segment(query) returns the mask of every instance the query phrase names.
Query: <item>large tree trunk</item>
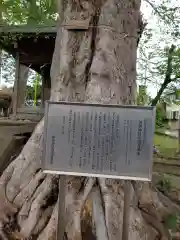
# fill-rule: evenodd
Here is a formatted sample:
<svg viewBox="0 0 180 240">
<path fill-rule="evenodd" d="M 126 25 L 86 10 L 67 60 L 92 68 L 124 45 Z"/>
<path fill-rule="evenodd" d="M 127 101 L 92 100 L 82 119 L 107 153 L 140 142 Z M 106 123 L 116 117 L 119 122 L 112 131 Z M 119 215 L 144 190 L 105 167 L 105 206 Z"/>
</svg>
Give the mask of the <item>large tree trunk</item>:
<svg viewBox="0 0 180 240">
<path fill-rule="evenodd" d="M 97 103 L 106 103 L 128 104 L 133 103 L 136 86 L 136 54 L 137 42 L 140 19 L 140 0 L 103 0 L 75 1 L 69 0 L 65 7 L 65 12 L 64 16 L 68 17 L 72 11 L 83 12 L 82 17 L 90 13 L 92 26 L 86 31 L 67 31 L 64 27 L 59 27 L 57 37 L 51 72 L 52 86 L 51 99 L 55 101 L 81 101 Z M 5 170 L 0 180 L 0 209 L 1 233 L 2 237 L 8 236 L 8 231 L 13 231 L 19 239 L 31 239 L 46 240 L 55 239 L 57 218 L 58 196 L 58 182 L 59 176 L 51 175 L 45 175 L 41 170 L 43 130 L 43 119 L 36 128 L 32 136 L 17 159 Z M 124 187 L 124 181 L 78 177 L 66 177 L 66 235 L 69 240 L 73 240 L 90 239 L 107 240 L 121 240 L 122 230 Z M 148 184 L 142 184 L 135 182 L 131 185 L 133 195 L 130 216 L 129 240 L 145 240 L 168 239 L 168 233 L 162 225 L 163 218 L 173 209 L 165 207 L 165 203 L 161 203 L 156 191 Z"/>
</svg>

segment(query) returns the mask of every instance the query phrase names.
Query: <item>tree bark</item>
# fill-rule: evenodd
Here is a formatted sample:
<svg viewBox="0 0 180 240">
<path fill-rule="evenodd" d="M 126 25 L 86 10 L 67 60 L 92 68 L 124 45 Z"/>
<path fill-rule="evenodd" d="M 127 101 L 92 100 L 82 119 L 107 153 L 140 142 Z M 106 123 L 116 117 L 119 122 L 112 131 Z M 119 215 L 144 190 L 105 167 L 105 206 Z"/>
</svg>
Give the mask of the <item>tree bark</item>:
<svg viewBox="0 0 180 240">
<path fill-rule="evenodd" d="M 51 71 L 52 88 L 51 93 L 51 101 L 77 101 L 93 103 L 120 104 L 133 104 L 136 87 L 136 56 L 138 35 L 140 19 L 140 0 L 91 0 L 87 1 L 79 0 L 69 0 L 64 9 L 65 21 L 71 16 L 85 18 L 89 16 L 91 25 L 87 31 L 68 31 L 62 25 L 58 29 Z M 56 233 L 58 198 L 58 176 L 54 175 L 45 175 L 41 170 L 43 131 L 44 121 L 42 120 L 37 126 L 32 136 L 18 157 L 4 172 L 0 179 L 1 186 L 0 191 L 0 221 L 1 225 L 0 234 L 8 236 L 10 230 L 21 239 L 31 239 L 46 240 L 55 239 Z M 91 207 L 86 210 L 87 215 L 91 216 L 91 232 L 93 237 L 99 240 L 103 238 L 110 240 L 121 240 L 122 233 L 124 186 L 124 181 L 78 177 L 68 176 L 66 180 L 65 198 L 66 214 L 66 236 L 68 240 L 76 240 L 89 239 L 86 234 L 82 236 L 82 211 L 85 205 L 91 206 L 90 201 L 94 195 L 93 207 L 97 211 L 94 215 Z M 164 218 L 169 212 L 168 208 L 161 203 L 156 193 L 149 184 L 142 184 L 134 182 L 132 186 L 133 196 L 131 200 L 129 239 L 142 240 L 169 239 L 162 223 Z M 160 224 L 154 225 L 152 221 L 146 221 L 149 215 Z"/>
</svg>

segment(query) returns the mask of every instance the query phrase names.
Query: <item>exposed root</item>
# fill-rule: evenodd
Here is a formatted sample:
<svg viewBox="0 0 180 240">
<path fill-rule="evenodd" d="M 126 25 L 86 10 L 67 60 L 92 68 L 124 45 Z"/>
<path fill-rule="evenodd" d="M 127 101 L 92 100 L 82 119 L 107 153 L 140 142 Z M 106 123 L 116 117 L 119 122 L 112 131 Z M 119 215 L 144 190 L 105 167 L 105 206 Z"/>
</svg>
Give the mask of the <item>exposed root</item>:
<svg viewBox="0 0 180 240">
<path fill-rule="evenodd" d="M 4 232 L 1 226 L 0 228 L 0 239 L 3 240 L 9 240 L 5 233 Z M 0 225 L 1 225 L 1 224 L 0 223 Z"/>
<path fill-rule="evenodd" d="M 84 190 L 80 195 L 79 193 L 80 203 L 81 208 L 82 208 L 88 196 L 92 189 L 94 184 L 95 184 L 96 179 L 94 178 L 87 178 L 84 186 Z"/>
<path fill-rule="evenodd" d="M 158 197 L 157 193 L 154 191 L 150 183 L 144 183 L 139 187 L 141 188 L 141 192 L 139 194 L 139 200 L 138 205 L 139 209 L 140 209 L 153 216 L 160 221 L 162 221 L 164 217 L 165 217 L 169 214 L 169 210 L 163 205 Z M 139 192 L 138 187 L 136 187 L 135 190 L 135 192 Z"/>
<path fill-rule="evenodd" d="M 160 240 L 171 240 L 171 237 L 169 232 L 163 225 L 159 220 L 145 212 L 142 212 L 142 215 L 146 222 L 151 225 L 151 226 L 157 230 L 160 235 Z"/>
<path fill-rule="evenodd" d="M 37 239 L 38 240 L 55 240 L 56 236 L 57 223 L 58 215 L 58 202 L 57 202 L 54 208 L 53 212 L 49 221 L 46 227 L 42 232 Z"/>
<path fill-rule="evenodd" d="M 14 162 L 12 162 L 3 173 L 0 179 L 0 186 L 1 190 L 3 187 L 5 190 L 8 183 L 12 176 L 14 169 Z"/>
<path fill-rule="evenodd" d="M 42 185 L 43 185 L 43 190 L 32 203 L 28 218 L 22 223 L 21 228 L 21 233 L 26 237 L 32 236 L 31 235 L 34 229 L 42 214 L 42 209 L 43 205 L 45 205 L 46 200 L 45 200 L 47 197 L 52 191 L 52 186 L 54 178 L 53 176 L 47 176 L 45 180 Z"/>
<path fill-rule="evenodd" d="M 39 171 L 31 180 L 27 186 L 18 194 L 14 200 L 14 203 L 18 205 L 20 207 L 22 206 L 25 201 L 29 201 L 30 199 L 33 195 L 37 188 L 43 181 L 46 175 L 43 172 Z"/>
<path fill-rule="evenodd" d="M 51 206 L 49 207 L 43 212 L 41 217 L 37 223 L 37 224 L 34 230 L 33 229 L 33 233 L 32 235 L 38 236 L 46 226 L 48 224 L 48 220 L 49 221 L 53 211 L 53 207 L 55 206 Z"/>
<path fill-rule="evenodd" d="M 155 190 L 157 194 L 159 199 L 166 208 L 168 209 L 169 213 L 173 213 L 178 214 L 180 215 L 180 206 L 175 203 L 169 198 L 162 193 L 156 188 L 155 189 Z"/>
<path fill-rule="evenodd" d="M 10 202 L 8 200 L 5 193 L 5 191 L 2 187 L 2 189 L 0 189 L 0 222 L 4 223 L 8 222 L 9 219 L 16 213 L 18 209 L 17 210 L 17 206 L 16 206 Z"/>
<path fill-rule="evenodd" d="M 23 222 L 27 219 L 31 208 L 32 202 L 36 200 L 35 199 L 39 196 L 37 195 L 40 195 L 44 188 L 44 185 L 45 179 L 36 190 L 35 192 L 30 199 L 25 200 L 25 202 L 24 202 L 22 207 L 18 215 L 18 224 L 21 226 Z"/>
<path fill-rule="evenodd" d="M 86 201 L 84 206 L 82 210 L 81 219 L 82 239 L 91 240 L 96 240 L 96 236 L 95 231 L 96 233 L 95 226 L 95 225 L 93 221 L 92 215 L 93 211 L 92 202 L 92 194 L 90 194 Z"/>
<path fill-rule="evenodd" d="M 97 240 L 101 240 L 101 239 L 105 240 L 109 240 L 107 228 L 106 226 L 105 215 L 103 207 L 102 198 L 100 193 L 100 189 L 97 187 L 95 187 L 92 194 L 93 202 L 93 218 L 95 225 L 96 230 L 96 234 Z"/>
<path fill-rule="evenodd" d="M 121 239 L 122 230 L 123 214 L 123 191 L 122 187 L 119 183 L 121 181 L 117 181 L 108 179 L 98 179 L 99 184 L 102 195 L 102 197 L 104 204 L 103 203 L 104 208 L 106 225 L 108 231 L 108 235 L 111 240 L 120 239 Z"/>
<path fill-rule="evenodd" d="M 45 122 L 41 121 L 36 128 L 30 139 L 24 147 L 24 148 L 19 156 L 14 162 L 14 171 L 10 180 L 8 183 L 6 191 L 8 199 L 12 202 L 16 197 L 29 183 L 38 169 L 42 166 L 40 162 L 42 158 L 42 151 L 43 129 L 44 123 Z"/>
<path fill-rule="evenodd" d="M 66 209 L 68 209 L 67 230 L 67 234 L 69 239 L 78 239 L 78 240 L 82 239 L 81 232 L 81 213 L 86 200 L 88 196 L 92 189 L 95 182 L 95 178 L 85 178 L 84 177 L 85 181 L 81 181 L 82 179 L 78 177 L 79 178 L 75 178 L 71 179 L 71 186 L 66 194 Z M 75 185 L 80 187 L 75 189 L 70 188 L 76 186 Z M 81 191 L 77 191 L 78 188 Z"/>
<path fill-rule="evenodd" d="M 15 205 L 9 202 L 6 196 L 4 187 L 0 189 L 0 239 L 1 239 L 5 240 L 9 238 L 7 238 L 5 232 L 3 230 L 5 225 L 10 223 L 10 221 L 14 220 L 14 216 L 18 209 L 17 208 Z"/>
<path fill-rule="evenodd" d="M 132 201 L 132 207 L 137 210 L 139 205 L 139 201 L 141 196 L 141 193 L 143 188 L 143 184 L 139 182 L 132 181 L 132 186 L 134 190 L 134 193 Z"/>
<path fill-rule="evenodd" d="M 166 216 L 170 213 L 168 208 L 166 208 L 162 202 L 161 202 L 157 193 L 153 187 L 148 183 L 138 184 L 140 183 L 134 183 L 133 185 L 136 195 L 137 193 L 138 199 L 138 206 L 141 211 L 141 213 L 143 217 L 148 224 L 155 229 L 156 229 L 160 236 L 160 239 L 167 240 L 171 239 L 168 230 L 166 230 L 162 223 Z"/>
</svg>

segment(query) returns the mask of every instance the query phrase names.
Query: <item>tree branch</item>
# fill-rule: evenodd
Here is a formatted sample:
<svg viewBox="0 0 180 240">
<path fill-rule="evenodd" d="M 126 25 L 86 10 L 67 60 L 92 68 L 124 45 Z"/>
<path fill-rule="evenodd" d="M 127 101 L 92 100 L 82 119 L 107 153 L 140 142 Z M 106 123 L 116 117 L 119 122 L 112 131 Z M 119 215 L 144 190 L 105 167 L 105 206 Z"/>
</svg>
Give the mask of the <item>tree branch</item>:
<svg viewBox="0 0 180 240">
<path fill-rule="evenodd" d="M 145 0 L 145 2 L 147 2 L 152 8 L 159 17 L 166 23 L 168 23 L 168 20 L 172 20 L 170 21 L 174 22 L 173 16 L 172 18 L 169 14 L 168 16 L 163 13 L 165 12 L 161 12 L 157 9 L 159 8 L 153 4 L 150 0 Z"/>
<path fill-rule="evenodd" d="M 144 30 L 147 24 L 147 22 L 143 22 L 142 15 L 140 15 L 139 20 L 139 25 L 138 34 L 137 45 L 138 47 L 141 38 Z"/>
<path fill-rule="evenodd" d="M 152 100 L 151 105 L 152 106 L 156 106 L 156 105 L 160 99 L 161 96 L 164 90 L 165 90 L 169 83 L 173 81 L 173 79 L 171 79 L 172 71 L 172 66 L 173 54 L 175 49 L 175 45 L 172 45 L 170 49 L 169 50 L 168 56 L 167 67 L 166 73 L 164 81 L 159 90 L 155 98 Z"/>
<path fill-rule="evenodd" d="M 164 19 L 164 17 L 159 11 L 155 5 L 150 1 L 149 0 L 145 0 L 145 2 L 147 2 L 159 16 Z"/>
<path fill-rule="evenodd" d="M 141 209 L 141 213 L 143 217 L 149 225 L 150 225 L 155 229 L 157 230 L 160 235 L 160 239 L 166 239 L 170 240 L 171 238 L 170 234 L 167 229 L 163 226 L 162 222 L 158 221 L 156 217 L 152 216 L 145 212 Z M 162 238 L 164 237 L 166 236 L 166 238 Z"/>
</svg>

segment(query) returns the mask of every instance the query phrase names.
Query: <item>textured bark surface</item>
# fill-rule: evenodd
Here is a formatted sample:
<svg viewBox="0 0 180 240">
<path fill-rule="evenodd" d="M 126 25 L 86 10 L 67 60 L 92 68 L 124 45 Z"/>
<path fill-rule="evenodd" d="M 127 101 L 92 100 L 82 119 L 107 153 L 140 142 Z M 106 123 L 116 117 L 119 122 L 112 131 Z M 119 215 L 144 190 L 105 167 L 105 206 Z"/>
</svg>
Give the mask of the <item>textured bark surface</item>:
<svg viewBox="0 0 180 240">
<path fill-rule="evenodd" d="M 125 104 L 133 103 L 136 86 L 136 55 L 140 17 L 140 0 L 91 0 L 87 1 L 79 0 L 69 0 L 64 7 L 65 11 L 64 15 L 66 20 L 72 16 L 76 18 L 91 18 L 89 31 L 69 31 L 59 26 L 53 59 L 51 75 L 52 84 L 51 99 L 57 102 L 61 100 Z M 11 232 L 19 239 L 31 239 L 46 240 L 55 239 L 57 216 L 57 210 L 58 190 L 58 176 L 46 175 L 41 171 L 43 128 L 43 119 L 36 128 L 32 136 L 17 159 L 6 169 L 0 179 L 0 220 L 1 224 L 0 233 L 3 239 Z M 124 187 L 124 181 L 78 177 L 66 177 L 66 194 L 65 198 L 66 210 L 66 237 L 70 240 L 93 239 L 104 240 L 121 240 L 122 230 Z M 165 217 L 170 213 L 168 207 L 161 202 L 157 193 L 150 185 L 133 182 L 132 187 L 132 203 L 130 213 L 130 222 L 129 239 L 136 240 L 142 240 L 169 239 L 168 234 L 162 223 Z"/>
</svg>

